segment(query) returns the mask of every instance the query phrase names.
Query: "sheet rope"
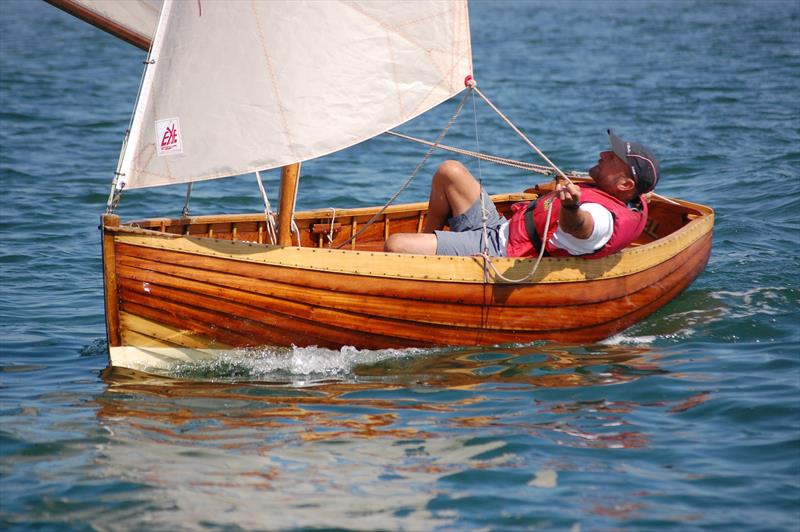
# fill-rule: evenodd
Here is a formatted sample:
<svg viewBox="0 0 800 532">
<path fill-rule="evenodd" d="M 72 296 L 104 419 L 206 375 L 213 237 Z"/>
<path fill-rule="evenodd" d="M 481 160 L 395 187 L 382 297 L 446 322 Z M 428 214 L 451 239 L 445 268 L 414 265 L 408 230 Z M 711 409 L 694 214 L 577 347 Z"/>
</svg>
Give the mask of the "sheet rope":
<svg viewBox="0 0 800 532">
<path fill-rule="evenodd" d="M 477 151 L 474 151 L 444 144 L 439 144 L 416 137 L 391 130 L 386 132 L 386 134 L 399 138 L 424 145 L 431 146 L 435 146 L 439 149 L 485 161 L 545 175 L 553 175 L 554 171 L 551 167 L 514 159 L 506 158 Z M 566 173 L 572 177 L 584 177 L 589 175 L 583 172 L 572 170 Z"/>
<path fill-rule="evenodd" d="M 542 244 L 537 259 L 528 273 L 524 276 L 518 279 L 513 279 L 506 277 L 500 273 L 485 250 L 474 256 L 483 258 L 484 279 L 487 283 L 489 279 L 488 270 L 490 268 L 498 278 L 507 283 L 521 283 L 526 282 L 532 278 L 535 274 L 543 257 L 546 246 L 546 230 L 549 226 L 554 202 L 550 202 L 547 212 L 542 239 Z M 482 98 L 492 110 L 538 154 L 544 159 L 557 174 L 553 179 L 563 178 L 567 183 L 572 184 L 572 182 L 562 170 L 558 167 L 521 131 L 477 88 L 477 84 L 474 79 L 469 79 L 468 84 L 472 90 Z M 484 212 L 483 223 L 483 228 L 484 238 L 487 239 L 486 216 Z M 476 131 L 476 144 L 477 142 L 477 129 Z"/>
<path fill-rule="evenodd" d="M 259 171 L 256 171 L 256 177 L 258 185 L 264 204 L 264 208 L 266 231 L 270 244 L 275 245 L 277 242 L 276 229 L 276 225 L 270 203 Z"/>
<path fill-rule="evenodd" d="M 427 162 L 436 148 L 441 142 L 460 114 L 471 92 L 471 87 L 468 88 L 458 105 L 454 113 L 449 120 L 445 127 L 440 133 L 437 139 L 414 169 L 412 173 L 399 189 L 386 203 L 381 209 L 366 222 L 366 224 L 346 241 L 336 246 L 337 250 L 353 241 L 381 216 L 385 211 L 410 184 Z"/>
</svg>

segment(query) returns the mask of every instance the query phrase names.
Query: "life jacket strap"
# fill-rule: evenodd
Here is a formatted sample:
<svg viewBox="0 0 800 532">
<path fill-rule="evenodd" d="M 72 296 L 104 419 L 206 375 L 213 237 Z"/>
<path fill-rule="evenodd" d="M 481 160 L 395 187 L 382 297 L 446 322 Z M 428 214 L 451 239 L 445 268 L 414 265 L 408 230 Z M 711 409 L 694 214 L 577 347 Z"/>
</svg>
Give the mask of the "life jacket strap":
<svg viewBox="0 0 800 532">
<path fill-rule="evenodd" d="M 526 209 L 524 216 L 526 231 L 531 242 L 537 252 L 541 252 L 543 244 L 541 237 L 537 231 L 535 226 L 533 213 L 539 198 L 536 199 L 531 201 Z M 550 256 L 546 249 L 546 247 L 543 256 Z"/>
</svg>

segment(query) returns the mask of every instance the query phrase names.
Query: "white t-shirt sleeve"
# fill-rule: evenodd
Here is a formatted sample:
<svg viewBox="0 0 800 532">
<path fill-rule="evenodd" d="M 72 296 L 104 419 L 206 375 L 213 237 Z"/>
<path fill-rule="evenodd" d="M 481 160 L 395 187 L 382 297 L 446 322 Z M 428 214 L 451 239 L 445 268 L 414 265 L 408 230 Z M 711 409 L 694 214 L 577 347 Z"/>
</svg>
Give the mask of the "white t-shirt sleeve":
<svg viewBox="0 0 800 532">
<path fill-rule="evenodd" d="M 605 245 L 611 237 L 613 232 L 613 217 L 610 211 L 601 205 L 596 203 L 585 203 L 580 206 L 580 210 L 587 212 L 592 216 L 594 224 L 592 234 L 586 239 L 580 239 L 563 231 L 559 226 L 550 241 L 555 247 L 566 250 L 572 255 L 580 255 L 589 254 L 594 252 Z"/>
</svg>

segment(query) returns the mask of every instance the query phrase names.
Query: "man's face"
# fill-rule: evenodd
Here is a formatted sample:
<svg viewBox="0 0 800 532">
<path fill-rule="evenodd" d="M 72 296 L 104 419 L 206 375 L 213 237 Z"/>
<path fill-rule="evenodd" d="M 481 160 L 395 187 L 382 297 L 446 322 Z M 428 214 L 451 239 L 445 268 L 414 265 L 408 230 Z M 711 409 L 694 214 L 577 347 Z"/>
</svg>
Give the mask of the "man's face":
<svg viewBox="0 0 800 532">
<path fill-rule="evenodd" d="M 626 163 L 612 151 L 604 151 L 600 153 L 598 163 L 589 170 L 589 175 L 595 182 L 600 190 L 612 195 L 616 196 L 620 193 L 618 185 L 622 179 L 629 178 L 628 173 L 628 167 Z"/>
</svg>

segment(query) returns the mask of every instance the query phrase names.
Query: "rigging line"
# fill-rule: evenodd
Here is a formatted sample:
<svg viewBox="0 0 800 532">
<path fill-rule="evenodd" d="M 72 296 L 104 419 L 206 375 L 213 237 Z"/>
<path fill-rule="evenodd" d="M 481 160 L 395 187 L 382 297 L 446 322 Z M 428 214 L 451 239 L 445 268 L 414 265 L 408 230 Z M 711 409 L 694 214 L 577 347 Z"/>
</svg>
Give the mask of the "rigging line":
<svg viewBox="0 0 800 532">
<path fill-rule="evenodd" d="M 436 148 L 467 156 L 488 161 L 499 165 L 503 165 L 546 175 L 552 175 L 553 169 L 549 167 L 528 162 L 505 158 L 484 153 L 477 152 L 443 144 L 439 144 Z M 384 132 L 388 135 L 394 136 L 402 139 L 434 147 L 435 143 L 391 130 Z M 571 170 L 566 173 L 570 178 L 583 178 L 588 177 L 588 173 L 575 170 Z M 660 194 L 653 192 L 648 193 L 653 196 L 675 205 L 680 205 L 680 203 Z"/>
<path fill-rule="evenodd" d="M 182 212 L 182 217 L 186 218 L 189 217 L 189 205 L 191 197 L 193 185 L 193 182 L 189 182 L 187 188 L 186 196 L 184 206 Z"/>
<path fill-rule="evenodd" d="M 336 213 L 336 209 L 333 207 L 329 207 L 332 211 L 332 213 L 329 231 L 327 237 L 329 243 L 328 247 L 331 248 L 332 246 L 334 234 L 334 224 Z"/>
<path fill-rule="evenodd" d="M 487 226 L 488 216 L 488 210 L 485 204 L 485 199 L 483 191 L 482 176 L 482 169 L 481 160 L 479 157 L 477 161 L 478 169 L 478 180 L 480 188 L 479 195 L 481 202 L 482 228 L 483 247 L 482 252 L 488 256 L 488 230 Z M 476 151 L 480 154 L 480 148 L 479 135 L 477 121 L 477 108 L 474 93 L 471 98 L 473 110 L 473 119 Z M 484 261 L 483 271 L 484 275 L 484 283 L 488 283 L 489 279 L 489 274 L 486 261 Z M 472 88 L 475 88 L 476 84 L 473 78 L 470 82 Z"/>
<path fill-rule="evenodd" d="M 134 105 L 124 137 L 121 145 L 117 163 L 106 207 L 106 213 L 111 215 L 119 204 L 122 191 L 125 187 L 125 180 L 119 181 L 126 176 L 121 172 L 123 159 L 126 152 L 131 130 L 132 130 L 135 111 L 142 89 L 149 64 L 154 64 L 145 60 L 145 66 L 142 73 L 136 99 Z M 148 52 L 148 59 L 152 51 L 152 41 L 151 48 Z"/>
<path fill-rule="evenodd" d="M 513 280 L 502 275 L 492 263 L 488 253 L 487 212 L 485 205 L 483 203 L 483 194 L 481 191 L 481 200 L 483 219 L 483 226 L 484 248 L 483 252 L 479 254 L 483 259 L 484 283 L 488 283 L 488 267 L 491 267 L 495 274 L 504 281 L 512 283 L 518 283 L 526 281 L 532 277 L 537 270 L 546 248 L 546 242 L 544 238 L 546 235 L 546 228 L 543 236 L 543 241 L 536 261 L 530 272 L 521 279 Z M 471 79 L 469 86 L 497 113 L 531 146 L 568 182 L 572 183 L 561 170 L 557 167 L 530 141 L 504 116 L 481 92 L 477 87 L 477 83 Z M 545 228 L 549 227 L 554 202 L 551 201 L 546 215 Z M 476 145 L 478 141 L 477 122 L 475 118 L 476 138 Z"/>
<path fill-rule="evenodd" d="M 270 240 L 270 244 L 275 245 L 277 240 L 274 217 L 262 180 L 260 173 L 260 171 L 256 171 L 257 182 L 261 193 L 264 204 L 265 219 L 267 231 L 267 234 Z"/>
<path fill-rule="evenodd" d="M 545 160 L 558 175 L 569 183 L 573 183 L 562 170 L 561 170 L 531 141 L 490 101 L 476 86 L 473 89 L 498 115 L 532 148 Z"/>
<path fill-rule="evenodd" d="M 475 98 L 473 93 L 471 100 L 473 105 L 473 119 L 475 139 L 476 150 L 477 154 L 481 152 L 479 140 L 479 137 L 477 121 L 477 114 L 476 103 Z M 477 161 L 479 182 L 482 187 L 482 173 L 481 160 L 479 157 Z M 472 80 L 473 83 L 472 88 L 475 88 L 474 80 Z"/>
<path fill-rule="evenodd" d="M 484 253 L 481 253 L 477 255 L 483 258 L 484 268 L 485 270 L 487 263 L 497 277 L 508 283 L 521 283 L 530 280 L 535 274 L 543 257 L 546 246 L 546 241 L 542 239 L 542 244 L 536 261 L 529 272 L 521 278 L 517 279 L 513 279 L 503 276 L 492 262 L 488 254 Z M 545 228 L 549 226 L 554 202 L 551 202 L 548 208 L 545 224 Z"/>
<path fill-rule="evenodd" d="M 489 154 L 464 149 L 443 144 L 438 144 L 437 148 L 448 151 L 501 165 L 509 166 L 550 176 L 553 172 L 552 168 L 534 163 L 505 158 Z M 410 141 L 429 146 L 434 146 L 435 144 L 429 141 L 390 130 L 385 132 L 386 134 Z M 580 177 L 582 173 L 575 171 L 570 171 L 568 175 Z"/>
<path fill-rule="evenodd" d="M 336 249 L 339 249 L 353 241 L 381 216 L 385 211 L 410 184 L 431 156 L 436 148 L 443 139 L 461 112 L 473 87 L 468 87 L 457 108 L 445 127 L 440 133 L 435 143 L 429 149 L 422 159 L 417 165 L 412 173 L 406 181 L 400 188 L 386 203 L 377 213 L 370 218 L 362 228 L 348 239 L 337 246 Z"/>
<path fill-rule="evenodd" d="M 655 197 L 657 197 L 664 201 L 665 201 L 674 205 L 681 205 L 681 204 L 667 197 L 651 191 L 649 194 Z"/>
<path fill-rule="evenodd" d="M 471 88 L 516 132 L 519 136 L 543 158 L 550 166 L 548 173 L 553 170 L 557 172 L 559 176 L 571 184 L 572 182 L 567 175 L 562 171 L 534 144 L 477 88 L 476 84 L 473 84 Z M 650 194 L 675 205 L 680 205 L 671 199 L 652 191 Z M 387 133 L 410 140 L 425 142 L 415 138 L 388 131 Z M 579 173 L 571 170 L 569 174 L 575 177 L 582 177 L 586 175 L 585 173 Z M 485 156 L 508 162 L 520 163 L 520 162 L 491 156 Z M 485 154 L 473 154 L 462 149 L 463 154 L 478 157 Z M 458 150 L 458 148 L 452 148 L 444 146 L 439 146 L 443 149 Z M 540 171 L 535 169 L 531 168 L 532 171 Z M 521 163 L 525 165 L 533 163 Z M 522 168 L 522 166 L 517 167 Z"/>
<path fill-rule="evenodd" d="M 533 277 L 538 269 L 540 263 L 545 251 L 547 243 L 546 237 L 551 218 L 553 206 L 555 202 L 551 201 L 548 208 L 541 241 L 542 242 L 537 259 L 529 273 L 522 278 L 517 280 L 513 280 L 504 276 L 493 266 L 487 252 L 483 254 L 485 276 L 486 278 L 486 264 L 489 264 L 497 275 L 506 282 L 517 283 L 525 282 Z M 568 183 L 572 185 L 572 182 L 561 169 L 556 166 L 546 155 L 515 126 L 473 83 L 472 87 L 477 94 L 532 148 Z"/>
<path fill-rule="evenodd" d="M 165 0 L 162 7 L 155 33 L 151 41 L 141 78 L 133 109 L 121 148 L 119 157 L 106 210 L 110 214 L 115 210 L 120 200 L 121 193 L 130 177 L 121 172 L 124 158 L 128 149 L 128 143 L 137 118 L 137 110 L 143 95 L 143 91 L 151 86 L 144 84 L 149 74 L 155 66 L 155 57 L 160 54 L 164 31 L 169 19 L 173 4 L 173 0 Z M 149 93 L 143 96 L 149 99 Z"/>
<path fill-rule="evenodd" d="M 571 184 L 573 183 L 566 174 L 562 171 L 532 142 L 485 96 L 476 86 L 473 86 L 474 91 L 519 135 L 519 136 L 543 158 L 558 174 L 561 177 Z M 672 200 L 655 192 L 651 192 L 651 194 L 673 204 L 679 204 Z M 574 176 L 576 172 L 570 172 Z"/>
<path fill-rule="evenodd" d="M 484 266 L 484 271 L 487 263 L 491 267 L 496 276 L 506 282 L 513 283 L 519 283 L 527 281 L 535 275 L 545 251 L 547 242 L 544 236 L 546 236 L 546 228 L 548 228 L 550 223 L 554 202 L 550 202 L 548 209 L 544 227 L 545 234 L 542 235 L 542 244 L 536 261 L 528 274 L 521 278 L 517 279 L 510 279 L 501 274 L 494 265 L 486 252 L 476 255 L 483 258 Z M 561 170 L 534 144 L 474 85 L 472 87 L 477 94 L 531 147 L 557 172 L 559 176 L 571 184 L 573 183 L 566 174 Z M 653 194 L 674 204 L 675 202 L 654 193 Z"/>
</svg>

